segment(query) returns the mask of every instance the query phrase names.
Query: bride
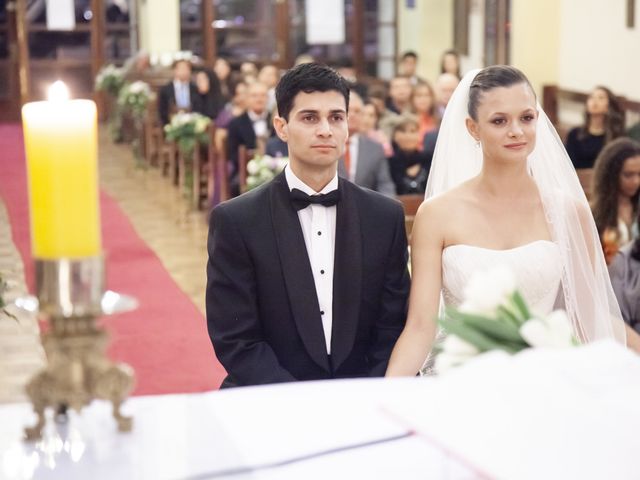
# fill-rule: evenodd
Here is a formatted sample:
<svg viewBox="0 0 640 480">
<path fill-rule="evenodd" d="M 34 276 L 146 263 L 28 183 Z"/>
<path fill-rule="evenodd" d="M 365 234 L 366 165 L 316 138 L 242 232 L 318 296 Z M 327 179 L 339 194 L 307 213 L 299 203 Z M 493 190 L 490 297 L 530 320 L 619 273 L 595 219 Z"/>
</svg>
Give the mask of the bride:
<svg viewBox="0 0 640 480">
<path fill-rule="evenodd" d="M 625 344 L 625 327 L 611 287 L 596 229 L 585 197 L 571 163 L 554 128 L 537 103 L 532 87 L 522 72 L 510 66 L 492 66 L 466 75 L 452 96 L 443 118 L 426 191 L 426 200 L 417 211 L 412 234 L 412 282 L 407 323 L 393 351 L 386 376 L 416 375 L 435 342 L 440 298 L 448 305 L 460 305 L 466 282 L 474 271 L 505 263 L 514 273 L 519 290 L 534 312 L 545 315 L 557 307 L 566 310 L 577 338 L 584 343 L 609 337 Z"/>
</svg>

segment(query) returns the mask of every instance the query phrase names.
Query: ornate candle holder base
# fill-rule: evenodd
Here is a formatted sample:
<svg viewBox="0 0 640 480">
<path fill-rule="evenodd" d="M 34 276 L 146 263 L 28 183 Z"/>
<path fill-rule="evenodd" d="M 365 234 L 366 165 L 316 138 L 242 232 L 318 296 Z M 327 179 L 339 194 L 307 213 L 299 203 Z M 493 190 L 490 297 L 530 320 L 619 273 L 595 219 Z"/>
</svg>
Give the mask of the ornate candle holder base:
<svg viewBox="0 0 640 480">
<path fill-rule="evenodd" d="M 108 337 L 104 329 L 96 325 L 96 316 L 130 310 L 137 305 L 137 301 L 112 292 L 103 293 L 103 263 L 101 257 L 78 260 L 36 260 L 36 286 L 38 299 L 22 299 L 23 308 L 32 309 L 36 308 L 48 318 L 50 330 L 41 334 L 41 339 L 47 358 L 47 366 L 33 377 L 25 387 L 38 418 L 35 426 L 24 428 L 28 440 L 40 439 L 45 422 L 45 410 L 49 407 L 59 409 L 72 408 L 79 412 L 94 399 L 109 400 L 113 405 L 113 415 L 120 431 L 131 431 L 133 418 L 121 415 L 120 407 L 134 386 L 134 372 L 127 364 L 113 364 L 105 356 Z"/>
<path fill-rule="evenodd" d="M 120 407 L 134 386 L 134 372 L 127 364 L 114 364 L 105 357 L 107 334 L 102 328 L 96 328 L 95 317 L 52 318 L 52 331 L 42 334 L 41 338 L 48 361 L 47 367 L 35 375 L 25 387 L 38 418 L 34 426 L 25 428 L 25 433 L 28 440 L 36 440 L 40 438 L 45 422 L 45 411 L 48 406 L 58 410 L 62 405 L 79 411 L 94 399 L 102 399 L 110 401 L 113 406 L 113 412 L 119 431 L 130 431 L 132 427 L 132 418 L 121 414 Z"/>
</svg>

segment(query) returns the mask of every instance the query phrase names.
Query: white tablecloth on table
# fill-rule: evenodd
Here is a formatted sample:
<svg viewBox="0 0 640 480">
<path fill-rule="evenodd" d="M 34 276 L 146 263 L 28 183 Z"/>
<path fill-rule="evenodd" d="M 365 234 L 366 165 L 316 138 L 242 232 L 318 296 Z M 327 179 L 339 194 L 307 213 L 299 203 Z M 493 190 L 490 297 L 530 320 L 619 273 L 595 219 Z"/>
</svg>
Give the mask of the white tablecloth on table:
<svg viewBox="0 0 640 480">
<path fill-rule="evenodd" d="M 65 427 L 50 426 L 45 441 L 35 445 L 21 442 L 22 427 L 35 419 L 26 403 L 0 406 L 0 478 L 87 479 L 166 479 L 211 478 L 213 473 L 307 457 L 311 458 L 272 468 L 217 478 L 262 479 L 368 478 L 447 479 L 497 478 L 514 479 L 638 479 L 640 472 L 636 454 L 640 449 L 640 358 L 610 342 L 565 351 L 529 351 L 514 357 L 493 352 L 438 378 L 352 380 L 302 383 L 237 389 L 199 394 L 138 397 L 128 400 L 124 411 L 134 415 L 134 432 L 117 434 L 108 403 L 94 402 Z M 387 442 L 313 457 L 313 453 L 403 436 L 409 431 L 417 434 Z"/>
</svg>

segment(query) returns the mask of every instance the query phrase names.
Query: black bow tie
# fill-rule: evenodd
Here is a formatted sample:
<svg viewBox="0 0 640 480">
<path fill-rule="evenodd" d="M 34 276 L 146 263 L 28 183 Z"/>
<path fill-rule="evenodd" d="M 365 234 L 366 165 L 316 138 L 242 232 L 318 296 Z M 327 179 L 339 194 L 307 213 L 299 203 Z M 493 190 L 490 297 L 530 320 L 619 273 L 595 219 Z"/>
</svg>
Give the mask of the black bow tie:
<svg viewBox="0 0 640 480">
<path fill-rule="evenodd" d="M 340 193 L 337 189 L 325 194 L 309 195 L 298 189 L 293 188 L 290 193 L 291 202 L 296 210 L 300 210 L 305 208 L 311 204 L 319 204 L 327 207 L 336 205 L 340 198 Z"/>
</svg>

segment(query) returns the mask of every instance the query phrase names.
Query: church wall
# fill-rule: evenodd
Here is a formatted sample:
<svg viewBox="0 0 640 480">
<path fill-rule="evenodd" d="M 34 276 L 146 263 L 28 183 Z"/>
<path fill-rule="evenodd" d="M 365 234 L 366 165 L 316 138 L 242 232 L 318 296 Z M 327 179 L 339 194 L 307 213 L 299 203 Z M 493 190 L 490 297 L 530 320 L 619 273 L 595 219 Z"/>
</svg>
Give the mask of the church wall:
<svg viewBox="0 0 640 480">
<path fill-rule="evenodd" d="M 440 59 L 442 52 L 453 47 L 453 0 L 414 0 L 415 7 L 408 9 L 406 0 L 398 0 L 398 54 L 400 55 L 407 50 L 414 50 L 419 56 L 418 74 L 432 82 L 436 79 L 440 71 Z"/>
<path fill-rule="evenodd" d="M 561 0 L 561 19 L 558 84 L 564 88 L 582 91 L 588 91 L 598 84 L 602 84 L 612 89 L 616 94 L 623 95 L 635 100 L 640 100 L 640 23 L 640 6 L 636 0 L 635 29 L 629 29 L 626 25 L 626 0 Z"/>
<path fill-rule="evenodd" d="M 138 0 L 140 48 L 145 50 L 152 54 L 159 54 L 169 52 L 175 52 L 180 50 L 180 19 L 179 2 L 176 0 Z"/>
</svg>

